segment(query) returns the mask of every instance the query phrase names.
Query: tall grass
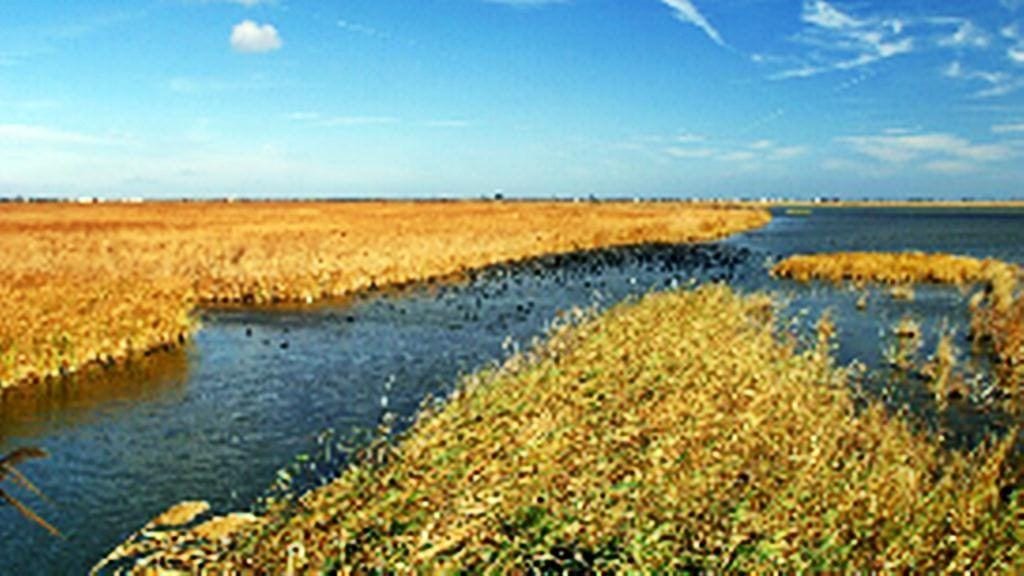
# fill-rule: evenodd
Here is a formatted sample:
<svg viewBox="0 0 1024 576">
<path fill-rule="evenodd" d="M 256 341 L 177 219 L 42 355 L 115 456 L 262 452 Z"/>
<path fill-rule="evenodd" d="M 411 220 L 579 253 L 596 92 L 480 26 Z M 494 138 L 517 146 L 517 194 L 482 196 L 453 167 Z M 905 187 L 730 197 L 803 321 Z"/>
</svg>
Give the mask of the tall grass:
<svg viewBox="0 0 1024 576">
<path fill-rule="evenodd" d="M 453 274 L 466 269 L 553 252 L 647 242 L 680 242 L 712 239 L 765 224 L 771 216 L 763 211 L 674 204 L 629 204 L 379 203 L 151 204 L 138 206 L 2 205 L 0 213 L 0 387 L 66 373 L 90 362 L 110 363 L 135 353 L 183 341 L 195 326 L 190 312 L 198 305 L 218 303 L 308 302 L 370 288 Z"/>
<path fill-rule="evenodd" d="M 1002 283 L 1020 273 L 1017 267 L 995 260 L 945 254 L 928 254 L 917 252 L 889 253 L 867 252 L 843 252 L 792 256 L 775 265 L 772 272 L 777 276 L 804 282 L 817 279 L 838 283 L 847 281 L 858 282 L 872 281 L 904 286 L 916 283 L 936 283 L 958 285 L 991 283 L 997 276 Z"/>
<path fill-rule="evenodd" d="M 916 283 L 942 283 L 960 286 L 980 285 L 984 289 L 969 300 L 972 336 L 976 342 L 989 344 L 994 355 L 1000 362 L 1000 383 L 1013 396 L 1024 401 L 1024 296 L 1021 281 L 1023 272 L 1019 266 L 991 259 L 979 259 L 945 254 L 856 252 L 792 256 L 773 267 L 774 275 L 804 282 L 817 279 L 838 283 L 848 281 L 860 283 L 870 281 L 901 285 Z"/>
<path fill-rule="evenodd" d="M 578 570 L 658 573 L 687 570 L 730 571 L 940 571 L 1019 572 L 1024 569 L 1024 498 L 1008 461 L 1015 435 L 971 454 L 949 453 L 877 404 L 855 409 L 844 371 L 831 363 L 830 322 L 820 324 L 818 345 L 804 352 L 777 338 L 763 299 L 740 297 L 724 286 L 708 286 L 695 291 L 653 295 L 556 334 L 529 358 L 516 358 L 505 367 L 468 378 L 454 398 L 436 414 L 424 416 L 397 447 L 380 446 L 333 484 L 305 496 L 295 508 L 279 508 L 241 544 L 206 555 L 204 568 L 283 573 L 490 571 L 511 572 Z"/>
</svg>

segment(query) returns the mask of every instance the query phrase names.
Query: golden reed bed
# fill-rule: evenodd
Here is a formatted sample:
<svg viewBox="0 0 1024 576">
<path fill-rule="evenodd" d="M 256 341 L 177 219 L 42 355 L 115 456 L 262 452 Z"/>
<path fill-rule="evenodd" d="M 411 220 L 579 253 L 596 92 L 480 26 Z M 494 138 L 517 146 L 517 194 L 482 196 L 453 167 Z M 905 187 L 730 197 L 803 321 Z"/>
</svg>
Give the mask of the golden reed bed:
<svg viewBox="0 0 1024 576">
<path fill-rule="evenodd" d="M 815 279 L 835 282 L 879 282 L 902 285 L 921 283 L 939 283 L 959 286 L 982 285 L 985 291 L 977 293 L 970 301 L 972 317 L 971 325 L 974 338 L 990 342 L 994 353 L 1009 372 L 1003 377 L 1018 386 L 1024 381 L 1024 287 L 1021 281 L 1024 271 L 1016 265 L 992 259 L 981 259 L 946 254 L 849 252 L 793 256 L 778 263 L 772 271 L 775 276 L 806 282 Z"/>
<path fill-rule="evenodd" d="M 174 203 L 131 205 L 2 205 L 0 214 L 0 386 L 48 378 L 92 362 L 113 362 L 136 353 L 185 341 L 194 326 L 192 310 L 203 303 L 309 302 L 366 289 L 447 275 L 471 268 L 550 253 L 627 244 L 710 240 L 766 224 L 771 219 L 767 211 L 677 204 L 443 203 L 260 203 L 256 204 Z"/>
<path fill-rule="evenodd" d="M 1015 277 L 1016 267 L 997 260 L 987 259 L 983 260 L 970 257 L 945 254 L 928 254 L 917 252 L 893 253 L 847 252 L 793 256 L 777 264 L 772 271 L 775 275 L 804 282 L 814 279 L 826 280 L 837 283 L 845 281 L 863 282 L 870 281 L 898 284 L 907 284 L 924 282 L 963 285 L 989 282 L 1002 277 Z"/>
</svg>

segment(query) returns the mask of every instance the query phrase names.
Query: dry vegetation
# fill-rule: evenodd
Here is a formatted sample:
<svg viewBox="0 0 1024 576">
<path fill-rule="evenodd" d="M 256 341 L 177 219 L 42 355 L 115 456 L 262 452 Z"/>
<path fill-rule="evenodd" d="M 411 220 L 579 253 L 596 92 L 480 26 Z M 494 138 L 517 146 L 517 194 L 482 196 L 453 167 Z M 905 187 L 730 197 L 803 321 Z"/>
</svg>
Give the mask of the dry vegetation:
<svg viewBox="0 0 1024 576">
<path fill-rule="evenodd" d="M 997 275 L 1002 274 L 1009 268 L 1012 273 L 1016 273 L 1015 267 L 996 260 L 982 260 L 969 257 L 944 254 L 928 254 L 916 252 L 896 253 L 850 252 L 792 256 L 777 264 L 772 271 L 776 276 L 804 282 L 817 279 L 839 283 L 847 281 L 856 282 L 872 281 L 900 285 L 919 283 L 938 283 L 958 285 L 985 283 Z"/>
<path fill-rule="evenodd" d="M 191 313 L 197 304 L 226 302 L 262 303 L 280 301 L 307 302 L 360 290 L 456 273 L 469 268 L 556 252 L 624 244 L 708 240 L 765 224 L 770 218 L 768 212 L 683 205 L 600 205 L 473 203 L 371 203 L 349 204 L 306 203 L 260 204 L 169 204 L 80 206 L 64 205 L 0 205 L 0 380 L 0 386 L 40 379 L 74 370 L 89 362 L 109 363 L 136 353 L 183 341 L 194 327 Z"/>
<path fill-rule="evenodd" d="M 980 285 L 985 289 L 970 300 L 972 334 L 976 342 L 991 344 L 993 354 L 1002 364 L 1002 382 L 1012 388 L 1011 394 L 1019 396 L 1019 388 L 1024 380 L 1024 285 L 1021 281 L 1024 271 L 1016 265 L 991 259 L 982 259 L 944 254 L 902 253 L 858 253 L 834 253 L 793 256 L 777 264 L 772 271 L 777 276 L 804 282 L 816 279 L 839 283 L 847 281 L 862 283 L 871 281 L 906 286 L 916 283 L 940 283 L 961 286 Z"/>
<path fill-rule="evenodd" d="M 829 321 L 821 323 L 818 345 L 802 353 L 774 335 L 770 303 L 759 297 L 741 298 L 722 285 L 693 291 L 659 294 L 615 308 L 599 318 L 558 333 L 530 358 L 516 358 L 503 368 L 467 378 L 458 394 L 436 414 L 424 416 L 399 445 L 376 445 L 336 482 L 305 496 L 296 507 L 280 507 L 232 548 L 180 551 L 192 564 L 178 565 L 171 550 L 161 560 L 166 567 L 250 570 L 260 573 L 433 572 L 604 570 L 657 573 L 694 569 L 717 571 L 1024 571 L 1024 498 L 1008 460 L 1014 436 L 970 455 L 949 453 L 877 405 L 855 410 L 844 371 L 831 364 Z"/>
</svg>

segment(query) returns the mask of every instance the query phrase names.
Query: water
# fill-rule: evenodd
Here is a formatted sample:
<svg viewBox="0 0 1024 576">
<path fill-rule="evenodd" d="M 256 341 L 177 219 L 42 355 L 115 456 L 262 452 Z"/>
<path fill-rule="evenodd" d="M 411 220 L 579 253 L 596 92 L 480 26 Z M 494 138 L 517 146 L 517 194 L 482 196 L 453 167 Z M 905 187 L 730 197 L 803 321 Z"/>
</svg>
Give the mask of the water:
<svg viewBox="0 0 1024 576">
<path fill-rule="evenodd" d="M 650 290 L 683 285 L 691 280 L 728 281 L 744 290 L 769 289 L 789 297 L 791 314 L 808 308 L 807 319 L 831 306 L 841 328 L 840 359 L 882 364 L 878 334 L 907 311 L 918 315 L 929 328 L 947 319 L 955 327 L 967 319 L 962 297 L 952 289 L 920 289 L 914 302 L 894 302 L 883 294 L 873 295 L 867 314 L 855 310 L 856 293 L 819 285 L 805 287 L 770 279 L 764 265 L 791 253 L 850 249 L 947 251 L 1024 262 L 1024 212 L 865 210 L 817 210 L 809 217 L 791 217 L 780 211 L 769 227 L 713 245 L 644 247 L 545 258 L 510 267 L 489 269 L 458 282 L 423 286 L 397 292 L 367 294 L 347 302 L 306 308 L 266 310 L 210 310 L 203 313 L 204 327 L 187 350 L 155 355 L 126 369 L 102 372 L 40 392 L 6 394 L 0 404 L 0 453 L 24 444 L 46 448 L 53 457 L 20 467 L 53 501 L 44 503 L 4 484 L 65 533 L 66 540 L 55 539 L 8 508 L 0 508 L 0 574 L 81 574 L 130 533 L 173 503 L 187 499 L 208 499 L 217 511 L 247 510 L 301 454 L 324 451 L 324 430 L 333 430 L 338 441 L 375 427 L 386 410 L 401 415 L 399 427 L 406 425 L 426 394 L 444 398 L 459 376 L 501 359 L 543 332 L 553 317 L 573 307 L 603 307 Z M 940 415 L 919 386 L 887 387 L 876 377 L 864 385 L 894 406 L 911 405 L 934 427 L 948 428 L 957 440 L 968 445 L 1008 424 L 1005 416 L 973 400 Z M 330 460 L 304 460 L 294 488 L 304 488 L 331 476 L 344 456 L 336 448 Z"/>
</svg>

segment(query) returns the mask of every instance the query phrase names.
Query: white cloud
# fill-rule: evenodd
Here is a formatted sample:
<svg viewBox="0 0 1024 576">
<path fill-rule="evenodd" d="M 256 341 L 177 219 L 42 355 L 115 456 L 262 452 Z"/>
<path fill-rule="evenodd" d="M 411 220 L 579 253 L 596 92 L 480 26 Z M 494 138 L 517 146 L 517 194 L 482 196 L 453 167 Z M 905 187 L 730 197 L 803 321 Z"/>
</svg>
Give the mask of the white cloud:
<svg viewBox="0 0 1024 576">
<path fill-rule="evenodd" d="M 790 146 L 786 147 L 778 147 L 772 151 L 772 157 L 776 159 L 790 159 L 805 155 L 807 152 L 807 148 L 802 146 Z"/>
<path fill-rule="evenodd" d="M 399 118 L 388 116 L 336 116 L 324 120 L 323 125 L 331 127 L 347 127 L 394 124 L 399 123 Z"/>
<path fill-rule="evenodd" d="M 924 164 L 924 168 L 929 171 L 942 174 L 953 175 L 969 173 L 977 170 L 977 166 L 967 162 L 956 160 L 935 160 Z"/>
<path fill-rule="evenodd" d="M 382 40 L 387 40 L 392 39 L 390 35 L 375 28 L 343 19 L 339 19 L 335 24 L 341 29 L 353 33 Z"/>
<path fill-rule="evenodd" d="M 901 18 L 858 18 L 823 0 L 804 1 L 801 17 L 807 28 L 795 37 L 796 41 L 812 48 L 807 59 L 772 76 L 773 79 L 806 78 L 829 72 L 854 70 L 885 59 L 912 52 L 915 47 L 914 38 L 904 35 L 907 23 Z M 768 58 L 761 57 L 762 61 L 771 62 Z"/>
<path fill-rule="evenodd" d="M 233 49 L 241 53 L 263 53 L 278 50 L 282 45 L 282 41 L 276 28 L 269 24 L 259 24 L 251 20 L 245 20 L 233 27 L 230 42 Z"/>
<path fill-rule="evenodd" d="M 997 134 L 1024 133 L 1024 123 L 1015 123 L 1011 124 L 1003 124 L 995 125 L 991 127 L 992 132 Z"/>
<path fill-rule="evenodd" d="M 287 119 L 297 122 L 308 123 L 325 127 L 351 127 L 396 124 L 401 122 L 399 118 L 391 116 L 325 116 L 317 112 L 305 111 L 296 111 L 286 115 Z"/>
<path fill-rule="evenodd" d="M 718 156 L 717 159 L 721 161 L 744 163 L 752 161 L 758 158 L 758 155 L 751 151 L 747 150 L 740 150 L 738 151 L 727 152 Z"/>
<path fill-rule="evenodd" d="M 991 40 L 988 34 L 970 21 L 964 20 L 957 28 L 955 32 L 939 41 L 939 46 L 958 48 L 975 48 L 979 49 L 986 48 L 990 45 Z"/>
<path fill-rule="evenodd" d="M 704 159 L 713 157 L 717 154 L 717 150 L 709 148 L 696 148 L 670 147 L 665 150 L 668 155 L 676 158 L 691 159 Z"/>
<path fill-rule="evenodd" d="M 18 124 L 0 124 L 0 142 L 19 144 L 33 144 L 80 145 L 101 145 L 117 143 L 115 140 L 78 132 L 66 131 L 43 126 Z"/>
<path fill-rule="evenodd" d="M 1006 49 L 1007 39 L 1016 44 L 1020 29 L 1016 23 L 1003 26 L 997 34 L 986 30 L 976 22 L 962 17 L 935 15 L 883 15 L 849 10 L 854 6 L 863 6 L 863 3 L 822 0 L 803 0 L 801 16 L 803 28 L 790 39 L 805 48 L 801 55 L 775 56 L 759 54 L 753 59 L 756 63 L 771 66 L 779 70 L 768 77 L 777 80 L 814 77 L 826 73 L 857 70 L 898 56 L 930 50 L 943 49 L 960 53 L 967 49 L 982 50 L 998 47 L 1011 61 L 1024 64 L 1024 44 Z M 1016 91 L 1024 80 L 1001 72 L 962 71 L 962 75 L 944 74 L 949 77 L 988 82 L 990 86 L 977 92 L 974 97 L 993 97 Z M 992 74 L 1002 74 L 1007 77 L 997 77 Z"/>
<path fill-rule="evenodd" d="M 433 120 L 430 120 L 424 123 L 425 126 L 432 128 L 446 128 L 453 129 L 466 128 L 470 126 L 469 122 L 464 120 L 450 119 L 437 119 Z"/>
<path fill-rule="evenodd" d="M 802 146 L 781 146 L 774 141 L 765 139 L 746 143 L 730 143 L 721 147 L 701 146 L 684 146 L 688 143 L 696 143 L 703 140 L 678 140 L 685 145 L 665 148 L 664 153 L 671 157 L 682 159 L 708 159 L 725 162 L 746 163 L 789 160 L 804 155 L 808 150 Z"/>
<path fill-rule="evenodd" d="M 926 133 L 922 134 L 857 136 L 837 138 L 839 142 L 847 145 L 857 153 L 888 164 L 906 164 L 920 160 L 939 167 L 944 164 L 948 167 L 953 162 L 964 164 L 1001 161 L 1012 157 L 1014 153 L 1011 147 L 1000 144 L 980 144 L 948 133 Z"/>
<path fill-rule="evenodd" d="M 1005 72 L 997 71 L 967 69 L 960 61 L 953 61 L 943 69 L 942 74 L 948 78 L 966 81 L 978 81 L 986 83 L 989 87 L 975 92 L 973 96 L 977 98 L 988 98 L 1002 96 L 1016 91 L 1024 87 L 1024 78 L 1019 78 Z"/>
<path fill-rule="evenodd" d="M 865 25 L 864 22 L 840 11 L 823 0 L 818 0 L 814 2 L 805 2 L 802 17 L 803 21 L 823 28 L 838 30 L 854 28 L 859 28 Z"/>
<path fill-rule="evenodd" d="M 721 46 L 727 46 L 719 33 L 701 13 L 690 0 L 659 0 L 664 4 L 671 8 L 674 12 L 677 19 L 683 22 L 694 25 L 700 29 L 712 40 L 717 44 Z"/>
</svg>

